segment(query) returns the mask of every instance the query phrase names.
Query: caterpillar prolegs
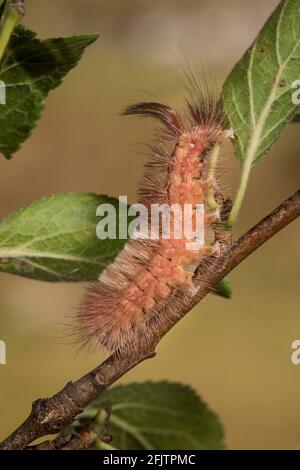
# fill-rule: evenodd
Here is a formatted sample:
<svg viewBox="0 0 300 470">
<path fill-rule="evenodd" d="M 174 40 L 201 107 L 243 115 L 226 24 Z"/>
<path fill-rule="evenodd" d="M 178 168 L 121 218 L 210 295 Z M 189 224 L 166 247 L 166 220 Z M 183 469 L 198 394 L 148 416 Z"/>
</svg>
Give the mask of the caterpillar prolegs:
<svg viewBox="0 0 300 470">
<path fill-rule="evenodd" d="M 148 240 L 150 239 L 129 240 L 114 261 L 101 274 L 98 281 L 90 286 L 79 311 L 79 317 L 83 339 L 95 341 L 109 351 L 121 351 L 126 347 L 134 348 L 137 343 L 150 341 L 155 333 L 150 324 L 154 315 L 163 315 L 157 308 L 178 288 L 190 296 L 193 291 L 193 275 L 196 268 L 212 256 L 214 248 L 211 242 L 207 242 L 199 249 L 187 249 L 187 238 L 176 239 L 172 231 L 168 239 Z M 129 106 L 123 114 L 149 116 L 159 120 L 163 127 L 159 132 L 157 145 L 153 147 L 150 158 L 146 163 L 145 174 L 139 190 L 139 201 L 147 207 L 154 203 L 178 204 L 182 206 L 190 203 L 193 208 L 193 221 L 196 216 L 196 204 L 203 204 L 205 212 L 205 232 L 208 232 L 220 222 L 220 205 L 216 201 L 218 197 L 218 187 L 213 171 L 216 155 L 223 140 L 231 136 L 231 132 L 224 130 L 224 119 L 220 102 L 208 94 L 198 93 L 196 98 L 186 100 L 185 111 L 178 113 L 168 106 L 154 102 L 145 102 Z M 159 318 L 162 323 L 165 318 Z"/>
</svg>

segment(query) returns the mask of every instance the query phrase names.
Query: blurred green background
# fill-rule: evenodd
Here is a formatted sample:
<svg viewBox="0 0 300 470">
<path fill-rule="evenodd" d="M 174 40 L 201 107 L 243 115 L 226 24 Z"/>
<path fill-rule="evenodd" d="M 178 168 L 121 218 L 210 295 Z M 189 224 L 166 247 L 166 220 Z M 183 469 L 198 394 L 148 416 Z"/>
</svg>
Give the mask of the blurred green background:
<svg viewBox="0 0 300 470">
<path fill-rule="evenodd" d="M 1 160 L 1 217 L 43 196 L 59 192 L 81 191 L 128 195 L 130 201 L 135 201 L 135 190 L 142 173 L 143 159 L 137 152 L 144 148 L 136 143 L 152 141 L 154 123 L 119 117 L 119 112 L 126 104 L 155 97 L 180 108 L 185 91 L 178 79 L 185 52 L 196 69 L 200 64 L 221 84 L 230 70 L 253 39 L 267 17 L 277 4 L 278 0 L 254 0 L 250 2 L 215 0 L 27 0 L 24 23 L 40 33 L 41 37 L 100 32 L 102 37 L 87 52 L 79 67 L 69 75 L 62 86 L 50 95 L 43 118 L 31 137 L 11 161 Z M 300 449 L 300 366 L 291 365 L 291 342 L 300 337 L 299 294 L 299 220 L 281 232 L 236 269 L 230 277 L 234 293 L 231 301 L 210 296 L 178 325 L 160 344 L 157 358 L 142 364 L 123 378 L 121 382 L 166 379 L 191 384 L 219 415 L 225 427 L 227 447 L 233 449 Z M 0 274 L 0 338 L 7 343 L 7 365 L 0 367 L 0 438 L 4 438 L 26 417 L 33 399 L 53 394 L 69 380 L 76 378 L 100 362 L 102 353 L 78 353 L 64 326 L 80 299 L 85 286 L 77 284 L 48 284 Z M 253 172 L 236 234 L 248 228 L 299 187 L 299 127 L 291 125 L 266 159 Z M 240 170 L 228 145 L 224 150 L 224 165 L 228 168 L 224 177 L 229 189 L 234 190 Z"/>
</svg>

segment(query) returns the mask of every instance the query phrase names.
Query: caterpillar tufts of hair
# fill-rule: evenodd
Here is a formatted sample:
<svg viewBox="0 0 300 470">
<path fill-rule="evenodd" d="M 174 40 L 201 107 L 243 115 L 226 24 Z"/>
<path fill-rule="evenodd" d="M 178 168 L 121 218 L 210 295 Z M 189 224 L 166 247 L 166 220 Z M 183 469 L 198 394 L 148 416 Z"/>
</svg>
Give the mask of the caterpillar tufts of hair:
<svg viewBox="0 0 300 470">
<path fill-rule="evenodd" d="M 206 241 L 200 249 L 187 249 L 187 238 L 183 236 L 177 240 L 171 233 L 169 239 L 130 239 L 115 259 L 100 275 L 98 280 L 89 287 L 79 309 L 79 326 L 84 342 L 94 341 L 110 352 L 121 352 L 126 348 L 134 349 L 137 344 L 150 342 L 157 333 L 152 324 L 153 318 L 159 316 L 159 322 L 164 322 L 164 309 L 158 308 L 178 289 L 185 295 L 194 295 L 193 276 L 196 269 L 201 265 L 206 265 L 217 250 L 217 241 Z M 205 88 L 198 86 L 197 90 L 193 88 L 191 98 L 187 99 L 183 112 L 179 113 L 167 105 L 154 102 L 143 102 L 129 106 L 122 114 L 148 116 L 157 119 L 162 126 L 157 135 L 158 142 L 152 149 L 151 155 L 145 166 L 145 173 L 139 191 L 139 202 L 149 208 L 153 204 L 183 205 L 190 204 L 193 208 L 193 225 L 196 214 L 196 204 L 204 204 L 204 214 L 205 240 L 209 239 L 208 235 L 220 225 L 223 201 L 214 172 L 221 144 L 224 139 L 232 137 L 232 130 L 225 130 L 225 122 L 220 101 Z"/>
</svg>

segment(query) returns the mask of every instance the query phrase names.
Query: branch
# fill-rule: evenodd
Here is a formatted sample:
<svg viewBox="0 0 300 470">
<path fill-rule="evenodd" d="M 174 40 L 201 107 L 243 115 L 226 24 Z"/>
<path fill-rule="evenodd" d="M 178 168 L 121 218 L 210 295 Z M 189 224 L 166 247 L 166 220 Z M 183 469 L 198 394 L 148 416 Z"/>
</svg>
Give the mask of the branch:
<svg viewBox="0 0 300 470">
<path fill-rule="evenodd" d="M 24 449 L 37 438 L 58 432 L 66 425 L 72 422 L 79 413 L 106 389 L 127 372 L 141 362 L 154 356 L 156 345 L 169 330 L 189 311 L 210 292 L 212 288 L 247 257 L 277 233 L 300 215 L 300 189 L 234 243 L 224 248 L 220 256 L 212 261 L 211 265 L 205 273 L 196 273 L 195 282 L 198 292 L 191 298 L 179 298 L 177 291 L 162 307 L 170 315 L 164 315 L 168 320 L 163 324 L 159 322 L 159 315 L 154 317 L 151 326 L 158 333 L 151 343 L 138 345 L 136 350 L 128 351 L 125 355 L 113 354 L 98 367 L 76 381 L 68 383 L 64 388 L 50 398 L 37 400 L 32 406 L 31 414 L 19 428 L 0 445 L 2 450 Z"/>
<path fill-rule="evenodd" d="M 88 449 L 93 446 L 98 437 L 96 433 L 88 427 L 77 430 L 79 431 L 75 434 L 65 436 L 61 435 L 55 439 L 50 441 L 50 440 L 44 442 L 35 446 L 28 447 L 27 450 L 79 450 Z"/>
</svg>

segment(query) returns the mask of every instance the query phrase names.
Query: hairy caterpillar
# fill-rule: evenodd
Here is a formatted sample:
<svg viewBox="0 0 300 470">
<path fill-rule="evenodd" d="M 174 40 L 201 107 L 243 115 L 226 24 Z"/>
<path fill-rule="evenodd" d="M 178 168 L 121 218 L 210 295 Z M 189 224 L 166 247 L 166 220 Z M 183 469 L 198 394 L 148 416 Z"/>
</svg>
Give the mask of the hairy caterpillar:
<svg viewBox="0 0 300 470">
<path fill-rule="evenodd" d="M 155 333 L 150 326 L 151 318 L 156 315 L 156 308 L 171 295 L 174 289 L 180 289 L 188 295 L 193 292 L 192 278 L 196 267 L 205 262 L 213 255 L 214 247 L 208 242 L 200 249 L 187 251 L 185 237 L 176 240 L 171 234 L 170 239 L 148 240 L 129 240 L 112 264 L 101 273 L 99 281 L 91 285 L 82 303 L 79 314 L 80 323 L 85 340 L 94 340 L 110 351 L 120 351 L 128 345 L 133 348 L 138 341 L 148 342 Z M 215 202 L 218 197 L 218 187 L 212 171 L 220 144 L 227 137 L 231 137 L 231 132 L 224 130 L 224 119 L 221 105 L 211 92 L 198 86 L 193 88 L 193 97 L 186 100 L 185 111 L 178 113 L 168 106 L 154 102 L 145 102 L 129 106 L 123 114 L 149 116 L 159 120 L 163 126 L 158 135 L 158 145 L 152 148 L 151 158 L 146 164 L 145 174 L 139 190 L 139 201 L 148 207 L 154 203 L 183 204 L 205 204 L 205 232 L 220 223 L 220 205 Z M 194 209 L 193 220 L 196 214 Z"/>
</svg>

